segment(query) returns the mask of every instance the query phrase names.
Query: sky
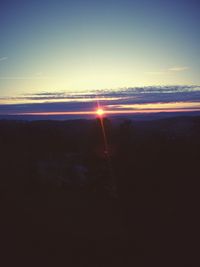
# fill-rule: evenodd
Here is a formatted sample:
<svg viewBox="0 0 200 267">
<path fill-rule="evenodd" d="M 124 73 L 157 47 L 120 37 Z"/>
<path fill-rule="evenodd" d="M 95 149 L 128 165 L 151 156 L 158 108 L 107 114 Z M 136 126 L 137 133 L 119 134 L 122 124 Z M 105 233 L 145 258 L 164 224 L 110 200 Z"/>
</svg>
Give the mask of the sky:
<svg viewBox="0 0 200 267">
<path fill-rule="evenodd" d="M 12 109 L 12 105 L 23 104 L 31 104 L 34 112 L 33 104 L 43 104 L 51 102 L 54 106 L 54 111 L 60 101 L 65 102 L 67 110 L 69 105 L 69 95 L 79 93 L 83 99 L 88 94 L 102 90 L 101 94 L 107 90 L 120 92 L 126 88 L 130 92 L 129 88 L 157 87 L 165 89 L 159 91 L 159 96 L 154 94 L 155 99 L 163 101 L 160 95 L 164 95 L 166 86 L 174 89 L 176 94 L 176 86 L 190 86 L 198 92 L 200 83 L 200 55 L 199 51 L 200 43 L 200 0 L 117 0 L 103 0 L 99 1 L 91 0 L 77 0 L 71 1 L 63 0 L 47 1 L 30 0 L 23 1 L 5 0 L 1 1 L 0 20 L 0 110 L 7 108 L 7 112 Z M 173 100 L 173 94 L 170 101 L 176 102 L 178 99 Z M 194 101 L 200 100 L 199 94 Z M 182 97 L 180 101 L 189 101 Z M 41 95 L 45 96 L 42 100 Z"/>
</svg>

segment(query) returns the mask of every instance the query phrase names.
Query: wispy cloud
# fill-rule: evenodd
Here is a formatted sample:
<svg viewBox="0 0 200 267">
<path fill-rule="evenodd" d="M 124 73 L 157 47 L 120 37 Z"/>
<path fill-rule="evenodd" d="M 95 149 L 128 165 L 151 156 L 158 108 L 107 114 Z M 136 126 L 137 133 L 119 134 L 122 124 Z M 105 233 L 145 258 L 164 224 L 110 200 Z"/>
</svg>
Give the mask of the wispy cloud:
<svg viewBox="0 0 200 267">
<path fill-rule="evenodd" d="M 144 73 L 147 73 L 145 74 L 152 75 L 162 75 L 166 74 L 166 71 L 149 71 Z"/>
<path fill-rule="evenodd" d="M 159 71 L 149 71 L 145 72 L 145 74 L 152 75 L 164 75 L 172 73 L 185 71 L 189 69 L 189 67 L 185 66 L 173 66 L 173 67 Z"/>
<path fill-rule="evenodd" d="M 169 71 L 178 72 L 184 71 L 189 69 L 189 67 L 185 66 L 176 66 L 169 68 Z"/>
<path fill-rule="evenodd" d="M 71 105 L 75 105 L 75 106 L 84 104 L 88 105 L 89 103 L 94 106 L 97 101 L 102 103 L 102 105 L 117 104 L 131 104 L 165 102 L 183 101 L 187 101 L 200 102 L 200 86 L 151 86 L 147 87 L 142 87 L 124 88 L 117 90 L 105 90 L 91 91 L 90 94 L 86 92 L 74 92 L 40 92 L 33 94 L 20 95 L 15 97 L 8 97 L 0 98 L 0 105 L 33 104 L 40 104 L 42 105 L 47 104 L 51 104 L 54 106 L 63 105 L 71 108 Z"/>
<path fill-rule="evenodd" d="M 4 61 L 8 59 L 8 57 L 0 57 L 0 61 Z"/>
<path fill-rule="evenodd" d="M 148 87 L 142 87 L 124 88 L 117 90 L 105 90 L 91 91 L 90 94 L 82 92 L 71 93 L 67 92 L 39 92 L 35 94 L 30 94 L 14 97 L 0 98 L 0 116 L 13 115 L 40 115 L 59 116 L 63 115 L 70 116 L 83 116 L 83 117 L 96 114 L 97 101 L 105 110 L 107 115 L 116 115 L 140 113 L 167 112 L 196 111 L 200 111 L 200 86 L 150 86 Z"/>
<path fill-rule="evenodd" d="M 0 80 L 33 80 L 37 79 L 35 80 L 40 79 L 38 80 L 43 79 L 49 79 L 52 77 L 46 76 L 0 76 Z"/>
</svg>

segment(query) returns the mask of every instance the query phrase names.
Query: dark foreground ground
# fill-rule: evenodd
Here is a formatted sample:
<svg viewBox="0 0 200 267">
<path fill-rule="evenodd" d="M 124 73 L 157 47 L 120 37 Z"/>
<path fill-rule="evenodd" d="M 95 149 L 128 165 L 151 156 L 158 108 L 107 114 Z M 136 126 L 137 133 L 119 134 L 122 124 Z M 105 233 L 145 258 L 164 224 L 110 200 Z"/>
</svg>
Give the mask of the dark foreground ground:
<svg viewBox="0 0 200 267">
<path fill-rule="evenodd" d="M 200 117 L 179 117 L 169 119 L 141 122 L 121 121 L 117 123 L 105 119 L 104 123 L 109 147 L 109 154 L 105 152 L 100 124 L 99 120 L 51 121 L 33 122 L 11 121 L 0 121 L 0 168 L 1 219 L 0 224 L 2 249 L 1 266 L 145 266 L 197 266 L 198 244 L 197 235 L 199 211 L 200 127 Z"/>
</svg>

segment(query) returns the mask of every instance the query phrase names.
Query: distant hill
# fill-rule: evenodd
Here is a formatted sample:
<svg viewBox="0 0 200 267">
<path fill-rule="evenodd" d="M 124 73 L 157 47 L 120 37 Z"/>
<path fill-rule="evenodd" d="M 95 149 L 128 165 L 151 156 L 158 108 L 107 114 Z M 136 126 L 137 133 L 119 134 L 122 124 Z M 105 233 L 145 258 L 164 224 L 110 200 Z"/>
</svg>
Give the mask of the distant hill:
<svg viewBox="0 0 200 267">
<path fill-rule="evenodd" d="M 107 117 L 111 119 L 119 119 L 121 118 L 122 120 L 126 118 L 126 119 L 141 120 L 154 120 L 162 118 L 166 118 L 184 116 L 198 116 L 200 115 L 200 111 L 188 111 L 186 112 L 168 112 L 148 113 L 128 114 L 118 115 L 120 114 L 112 115 L 108 115 Z M 0 120 L 25 120 L 29 121 L 46 120 L 58 120 L 62 121 L 63 120 L 90 119 L 94 119 L 95 115 L 0 115 Z"/>
</svg>

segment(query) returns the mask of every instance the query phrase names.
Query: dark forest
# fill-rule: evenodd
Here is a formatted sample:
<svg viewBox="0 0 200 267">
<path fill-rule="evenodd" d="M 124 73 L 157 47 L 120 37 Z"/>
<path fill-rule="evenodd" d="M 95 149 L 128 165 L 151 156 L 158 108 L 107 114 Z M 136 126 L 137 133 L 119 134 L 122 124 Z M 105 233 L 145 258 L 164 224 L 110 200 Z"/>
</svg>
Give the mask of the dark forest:
<svg viewBox="0 0 200 267">
<path fill-rule="evenodd" d="M 144 266 L 191 266 L 194 259 L 196 234 L 198 226 L 197 221 L 199 211 L 200 117 L 179 117 L 149 121 L 140 121 L 126 120 L 118 122 L 103 118 L 107 140 L 107 146 L 105 147 L 99 119 L 93 120 L 45 121 L 12 121 L 4 120 L 0 121 L 0 154 L 1 234 L 2 252 L 5 262 L 4 266 L 24 265 L 29 266 Z"/>
</svg>

